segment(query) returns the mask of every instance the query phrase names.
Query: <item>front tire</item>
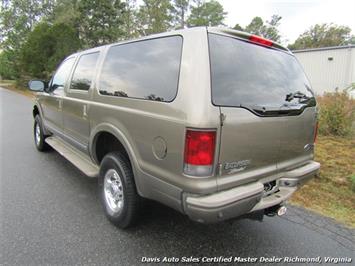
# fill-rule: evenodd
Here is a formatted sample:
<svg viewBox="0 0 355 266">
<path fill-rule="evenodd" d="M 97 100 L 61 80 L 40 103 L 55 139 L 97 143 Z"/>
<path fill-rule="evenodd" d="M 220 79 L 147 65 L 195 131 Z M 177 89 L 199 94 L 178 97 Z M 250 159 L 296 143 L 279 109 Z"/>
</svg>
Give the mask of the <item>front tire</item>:
<svg viewBox="0 0 355 266">
<path fill-rule="evenodd" d="M 118 152 L 113 152 L 106 155 L 101 162 L 99 178 L 98 180 L 99 184 L 99 190 L 101 201 L 103 205 L 104 211 L 108 219 L 115 225 L 121 228 L 126 228 L 133 225 L 138 215 L 140 198 L 136 190 L 132 169 L 129 162 L 125 156 Z"/>
<path fill-rule="evenodd" d="M 43 126 L 42 121 L 39 115 L 36 115 L 34 121 L 34 140 L 37 150 L 42 151 L 40 152 L 46 151 L 50 149 L 50 146 L 45 142 L 45 138 L 48 136 L 44 134 L 43 130 Z"/>
</svg>

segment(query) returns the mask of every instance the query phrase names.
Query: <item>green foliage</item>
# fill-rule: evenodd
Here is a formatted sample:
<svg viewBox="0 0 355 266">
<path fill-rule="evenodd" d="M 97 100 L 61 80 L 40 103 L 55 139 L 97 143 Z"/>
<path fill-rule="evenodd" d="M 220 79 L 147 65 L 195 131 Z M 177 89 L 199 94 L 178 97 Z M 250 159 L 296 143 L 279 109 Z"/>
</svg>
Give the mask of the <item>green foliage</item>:
<svg viewBox="0 0 355 266">
<path fill-rule="evenodd" d="M 264 22 L 262 18 L 257 16 L 258 17 L 254 17 L 250 23 L 246 26 L 245 31 L 246 31 L 253 34 L 258 35 L 260 36 L 264 30 L 265 27 Z"/>
<path fill-rule="evenodd" d="M 245 27 L 244 31 L 253 34 L 272 40 L 276 42 L 280 42 L 281 38 L 280 34 L 279 33 L 278 26 L 280 25 L 280 21 L 282 17 L 277 15 L 273 15 L 270 21 L 266 21 L 266 23 L 265 24 L 261 17 L 254 17 L 250 23 Z M 238 23 L 234 28 L 238 30 L 243 30 L 241 26 Z"/>
<path fill-rule="evenodd" d="M 53 8 L 53 12 L 47 16 L 46 20 L 54 24 L 65 24 L 70 26 L 76 30 L 79 31 L 79 20 L 80 14 L 78 8 L 78 1 L 76 0 L 57 0 L 56 3 Z"/>
<path fill-rule="evenodd" d="M 124 38 L 127 39 L 138 37 L 139 37 L 139 32 L 137 28 L 138 21 L 137 16 L 138 10 L 137 12 L 136 4 L 136 0 L 126 0 L 123 14 L 122 18 L 123 20 L 123 24 L 122 26 L 123 30 Z"/>
<path fill-rule="evenodd" d="M 43 78 L 47 75 L 45 74 L 48 57 L 49 54 L 52 53 L 52 49 L 54 42 L 49 33 L 50 26 L 46 23 L 42 23 L 37 25 L 33 31 L 29 35 L 27 40 L 23 46 L 21 50 L 21 59 L 22 67 L 23 71 L 35 77 L 39 78 Z"/>
<path fill-rule="evenodd" d="M 266 22 L 267 24 L 265 35 L 265 37 L 272 40 L 276 42 L 280 42 L 281 38 L 280 34 L 279 33 L 278 27 L 280 24 L 280 19 L 281 21 L 282 17 L 277 15 L 272 15 L 271 20 Z"/>
<path fill-rule="evenodd" d="M 61 23 L 72 27 L 80 39 L 83 47 L 88 48 L 114 42 L 126 37 L 125 33 L 127 30 L 125 23 L 127 18 L 126 13 L 127 10 L 131 11 L 131 1 L 126 1 L 127 5 L 120 0 L 57 0 L 53 9 L 53 13 L 47 17 L 47 20 L 52 23 L 57 24 Z M 130 20 L 130 26 L 132 29 L 132 24 Z"/>
<path fill-rule="evenodd" d="M 195 0 L 195 4 L 191 9 L 191 13 L 187 21 L 189 26 L 193 27 L 194 26 L 215 26 L 224 25 L 223 22 L 227 14 L 224 10 L 222 5 L 218 2 L 214 0 L 209 1 L 207 2 L 199 0 Z"/>
<path fill-rule="evenodd" d="M 342 136 L 347 136 L 352 134 L 352 128 L 355 121 L 355 100 L 350 98 L 346 91 L 342 91 L 344 92 L 326 93 L 317 99 L 319 107 L 319 134 L 325 135 Z"/>
<path fill-rule="evenodd" d="M 0 17 L 0 36 L 1 48 L 3 51 L 1 61 L 1 69 L 2 75 L 17 78 L 20 76 L 19 55 L 19 50 L 34 26 L 46 12 L 45 10 L 50 10 L 52 1 L 50 0 L 8 0 L 4 0 L 1 2 Z"/>
<path fill-rule="evenodd" d="M 27 75 L 38 78 L 47 79 L 59 63 L 68 55 L 78 50 L 80 46 L 80 42 L 74 30 L 69 26 L 65 24 L 59 24 L 51 25 L 47 23 L 39 23 L 29 35 L 27 40 L 22 47 L 20 51 L 20 62 L 22 71 L 22 75 Z"/>
<path fill-rule="evenodd" d="M 139 9 L 138 13 L 139 31 L 141 35 L 147 35 L 157 33 L 164 32 L 171 28 L 172 26 L 173 13 L 174 9 L 170 1 L 168 0 L 143 0 L 143 5 Z"/>
<path fill-rule="evenodd" d="M 39 20 L 44 13 L 43 10 L 49 7 L 49 4 L 46 4 L 47 1 L 25 0 L 3 0 L 2 2 L 0 14 L 0 25 L 1 29 L 0 34 L 1 46 L 6 49 L 17 50 L 23 42 L 27 37 L 28 33 L 33 29 L 33 27 Z"/>
<path fill-rule="evenodd" d="M 189 0 L 173 0 L 173 5 L 174 9 L 173 14 L 174 22 L 177 28 L 183 29 L 185 27 L 186 21 L 186 14 L 189 8 L 190 2 Z"/>
<path fill-rule="evenodd" d="M 119 0 L 82 0 L 78 2 L 79 22 L 79 34 L 85 47 L 93 47 L 114 42 L 122 38 L 124 34 L 122 29 L 124 8 L 126 6 Z"/>
<path fill-rule="evenodd" d="M 62 60 L 69 55 L 73 53 L 78 51 L 81 47 L 81 42 L 78 37 L 75 30 L 71 27 L 65 24 L 56 24 L 50 27 L 49 34 L 51 39 L 52 37 L 55 41 L 52 50 L 53 53 L 49 55 L 48 59 L 47 68 L 47 74 L 51 74 Z"/>
<path fill-rule="evenodd" d="M 243 31 L 244 31 L 243 27 L 239 24 L 237 23 L 233 28 L 234 30 Z"/>
<path fill-rule="evenodd" d="M 295 50 L 299 49 L 303 49 L 324 47 L 337 46 L 351 44 L 349 43 L 355 44 L 355 36 L 351 35 L 351 29 L 346 26 L 340 26 L 333 24 L 329 24 L 323 23 L 325 24 L 317 24 L 313 26 L 308 30 L 301 34 L 293 44 L 289 45 L 289 49 Z"/>
<path fill-rule="evenodd" d="M 351 175 L 353 176 L 350 176 L 351 186 L 353 192 L 355 192 L 355 175 Z"/>
<path fill-rule="evenodd" d="M 18 72 L 15 64 L 14 63 L 14 58 L 15 56 L 12 50 L 6 50 L 0 53 L 0 76 L 4 79 L 14 79 L 18 78 Z"/>
</svg>

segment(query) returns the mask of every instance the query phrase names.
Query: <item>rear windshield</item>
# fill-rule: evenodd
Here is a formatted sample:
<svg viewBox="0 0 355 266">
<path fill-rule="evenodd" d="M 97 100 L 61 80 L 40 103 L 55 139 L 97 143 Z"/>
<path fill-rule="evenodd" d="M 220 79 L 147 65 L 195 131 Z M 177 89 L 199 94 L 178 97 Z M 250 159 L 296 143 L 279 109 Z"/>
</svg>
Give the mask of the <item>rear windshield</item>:
<svg viewBox="0 0 355 266">
<path fill-rule="evenodd" d="M 281 106 L 285 104 L 301 103 L 314 97 L 307 79 L 302 69 L 296 59 L 288 53 L 254 44 L 234 38 L 215 34 L 209 34 L 209 39 L 212 81 L 212 100 L 215 105 L 236 107 L 241 106 L 270 106 L 274 107 Z M 316 101 L 310 101 L 308 105 L 314 105 Z"/>
</svg>

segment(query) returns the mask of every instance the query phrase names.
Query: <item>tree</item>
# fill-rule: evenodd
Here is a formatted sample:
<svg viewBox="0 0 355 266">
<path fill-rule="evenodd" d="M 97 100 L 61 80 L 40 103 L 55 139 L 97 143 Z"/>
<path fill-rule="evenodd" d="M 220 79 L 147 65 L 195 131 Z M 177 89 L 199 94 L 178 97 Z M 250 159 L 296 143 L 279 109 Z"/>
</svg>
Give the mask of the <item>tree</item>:
<svg viewBox="0 0 355 266">
<path fill-rule="evenodd" d="M 223 22 L 228 12 L 224 12 L 223 6 L 218 2 L 214 0 L 213 0 L 206 2 L 199 0 L 195 0 L 195 4 L 191 9 L 191 13 L 188 19 L 188 25 L 192 27 L 195 26 L 215 26 L 224 25 Z"/>
<path fill-rule="evenodd" d="M 351 29 L 346 26 L 339 26 L 335 24 L 329 24 L 323 23 L 325 24 L 317 24 L 311 27 L 297 38 L 293 44 L 289 45 L 289 49 L 294 49 L 292 50 L 298 49 L 317 48 L 322 47 L 337 46 L 351 44 L 355 44 L 355 39 L 354 35 L 351 35 Z"/>
<path fill-rule="evenodd" d="M 233 28 L 234 30 L 243 31 L 244 31 L 243 27 L 239 24 L 237 23 Z"/>
<path fill-rule="evenodd" d="M 123 23 L 123 17 L 125 4 L 118 0 L 82 0 L 78 2 L 79 22 L 79 35 L 83 43 L 84 47 L 92 47 L 114 42 L 122 38 L 124 34 L 122 25 Z"/>
<path fill-rule="evenodd" d="M 280 42 L 281 38 L 281 37 L 278 30 L 278 26 L 280 25 L 280 21 L 282 17 L 277 15 L 273 15 L 270 21 L 266 21 L 266 23 L 265 24 L 261 17 L 254 17 L 250 23 L 246 26 L 245 31 L 249 33 L 264 37 L 265 38 L 272 40 L 276 42 Z"/>
<path fill-rule="evenodd" d="M 10 50 L 7 50 L 0 52 L 0 77 L 2 77 L 4 79 L 14 79 L 18 78 L 18 73 L 15 68 L 14 69 L 13 63 L 15 56 L 15 54 Z"/>
<path fill-rule="evenodd" d="M 79 35 L 79 20 L 80 14 L 78 8 L 79 1 L 77 0 L 57 0 L 53 8 L 53 12 L 47 16 L 46 20 L 51 23 L 56 24 L 65 24 L 70 26 L 77 30 L 77 31 Z"/>
<path fill-rule="evenodd" d="M 0 39 L 2 47 L 13 49 L 18 48 L 23 42 L 26 39 L 27 35 L 33 28 L 38 21 L 52 11 L 53 4 L 54 0 L 3 0 L 1 5 L 0 16 L 0 27 L 1 25 Z"/>
<path fill-rule="evenodd" d="M 47 23 L 39 23 L 29 35 L 26 41 L 20 49 L 20 56 L 19 60 L 22 72 L 21 74 L 44 79 L 47 79 L 56 67 L 65 57 L 79 49 L 80 43 L 75 31 L 69 26 L 65 24 L 59 24 L 51 25 Z"/>
<path fill-rule="evenodd" d="M 272 15 L 271 20 L 266 22 L 267 24 L 266 32 L 265 33 L 265 37 L 276 42 L 280 42 L 281 38 L 278 28 L 280 24 L 280 19 L 281 21 L 282 17 L 278 15 L 273 14 L 275 15 Z"/>
<path fill-rule="evenodd" d="M 189 0 L 173 0 L 174 12 L 174 18 L 176 26 L 176 28 L 180 28 L 181 29 L 185 28 L 186 20 L 186 15 L 188 11 L 190 2 Z"/>
<path fill-rule="evenodd" d="M 23 0 L 3 0 L 1 5 L 0 22 L 1 31 L 0 32 L 0 39 L 2 48 L 7 49 L 15 50 L 19 48 L 26 38 L 29 32 L 33 29 L 34 25 L 38 22 L 43 15 L 44 11 L 42 10 L 48 6 L 44 3 L 51 2 L 49 1 Z"/>
<path fill-rule="evenodd" d="M 166 31 L 172 27 L 172 20 L 173 6 L 169 0 L 143 0 L 143 5 L 139 7 L 138 15 L 139 27 L 139 31 L 141 35 L 147 35 L 155 33 L 158 33 Z"/>
<path fill-rule="evenodd" d="M 61 23 L 63 24 L 56 24 L 51 26 L 49 30 L 49 34 L 50 38 L 54 39 L 53 52 L 48 58 L 47 62 L 46 73 L 47 75 L 51 75 L 51 74 L 57 67 L 61 63 L 63 59 L 73 53 L 78 51 L 81 47 L 81 42 L 78 36 L 76 31 L 69 25 Z"/>
<path fill-rule="evenodd" d="M 43 10 L 50 10 L 52 6 L 53 1 L 49 0 L 10 0 L 2 0 L 0 12 L 0 45 L 3 50 L 1 61 L 2 66 L 1 67 L 3 71 L 7 72 L 7 75 L 14 78 L 18 78 L 20 74 L 20 66 L 18 65 L 19 59 L 19 50 L 36 23 L 48 12 Z"/>
<path fill-rule="evenodd" d="M 124 37 L 127 39 L 137 37 L 139 36 L 139 33 L 137 29 L 137 25 L 138 21 L 137 16 L 136 0 L 126 0 L 125 2 L 125 6 L 123 16 L 123 25 L 122 25 L 124 33 Z"/>
</svg>

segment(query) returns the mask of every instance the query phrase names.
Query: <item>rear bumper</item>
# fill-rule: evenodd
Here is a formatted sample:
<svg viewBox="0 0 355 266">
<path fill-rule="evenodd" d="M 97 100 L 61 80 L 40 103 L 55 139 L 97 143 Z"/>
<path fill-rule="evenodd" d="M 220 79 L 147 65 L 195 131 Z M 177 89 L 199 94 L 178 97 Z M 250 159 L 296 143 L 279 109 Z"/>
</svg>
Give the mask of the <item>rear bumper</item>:
<svg viewBox="0 0 355 266">
<path fill-rule="evenodd" d="M 320 164 L 313 161 L 305 165 L 290 171 L 285 172 L 283 176 L 278 181 L 278 191 L 265 197 L 264 196 L 264 185 L 260 182 L 256 182 L 234 188 L 209 195 L 203 196 L 184 194 L 184 212 L 193 220 L 204 223 L 212 223 L 237 217 L 247 213 L 268 208 L 282 203 L 288 199 L 297 189 L 300 186 L 319 172 Z"/>
</svg>

